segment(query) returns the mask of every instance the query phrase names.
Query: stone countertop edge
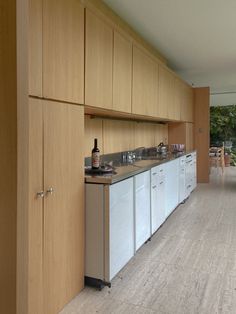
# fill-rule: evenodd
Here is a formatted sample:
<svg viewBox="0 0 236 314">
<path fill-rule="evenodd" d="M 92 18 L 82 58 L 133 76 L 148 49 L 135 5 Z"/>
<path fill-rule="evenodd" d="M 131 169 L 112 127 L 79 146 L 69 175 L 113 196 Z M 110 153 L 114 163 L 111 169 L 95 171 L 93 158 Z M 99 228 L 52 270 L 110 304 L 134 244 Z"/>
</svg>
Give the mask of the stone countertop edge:
<svg viewBox="0 0 236 314">
<path fill-rule="evenodd" d="M 177 158 L 181 158 L 182 157 L 190 154 L 194 152 L 196 152 L 196 150 L 192 150 L 190 151 L 184 152 L 182 155 L 178 156 L 173 155 L 169 155 L 166 159 L 160 160 L 144 160 L 138 160 L 131 164 L 123 165 L 125 166 L 120 166 L 115 169 L 116 174 L 108 175 L 102 175 L 98 176 L 94 175 L 85 175 L 85 183 L 101 184 L 110 185 L 126 179 L 134 176 L 138 174 L 149 170 L 154 167 L 168 162 Z"/>
</svg>

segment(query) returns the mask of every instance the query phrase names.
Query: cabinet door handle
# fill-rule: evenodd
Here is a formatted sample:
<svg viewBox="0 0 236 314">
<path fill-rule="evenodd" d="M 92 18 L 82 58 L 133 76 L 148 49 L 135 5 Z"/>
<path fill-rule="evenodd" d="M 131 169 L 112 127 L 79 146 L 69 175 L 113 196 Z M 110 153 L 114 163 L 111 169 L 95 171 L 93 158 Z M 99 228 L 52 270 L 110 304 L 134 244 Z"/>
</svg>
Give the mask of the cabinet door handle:
<svg viewBox="0 0 236 314">
<path fill-rule="evenodd" d="M 155 185 L 151 187 L 153 188 L 151 189 L 154 189 L 158 186 Z"/>
<path fill-rule="evenodd" d="M 45 192 L 48 194 L 52 195 L 54 191 L 55 190 L 51 187 Z"/>
<path fill-rule="evenodd" d="M 44 195 L 44 191 L 40 191 L 36 193 L 36 197 L 38 198 L 42 198 L 46 195 Z"/>
<path fill-rule="evenodd" d="M 158 174 L 156 173 L 152 173 L 153 176 Z"/>
<path fill-rule="evenodd" d="M 163 182 L 162 180 L 159 184 L 161 184 L 159 185 L 163 184 Z"/>
</svg>

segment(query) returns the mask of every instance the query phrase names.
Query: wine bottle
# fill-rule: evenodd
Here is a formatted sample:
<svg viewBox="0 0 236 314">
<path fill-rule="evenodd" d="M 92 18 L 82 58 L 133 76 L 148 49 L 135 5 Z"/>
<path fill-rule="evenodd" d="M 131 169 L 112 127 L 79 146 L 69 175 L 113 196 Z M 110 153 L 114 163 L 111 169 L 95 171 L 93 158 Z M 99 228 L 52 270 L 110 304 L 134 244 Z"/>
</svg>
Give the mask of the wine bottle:
<svg viewBox="0 0 236 314">
<path fill-rule="evenodd" d="M 94 148 L 92 150 L 92 169 L 99 169 L 100 165 L 100 150 L 98 148 L 97 144 L 97 140 L 95 137 L 94 142 Z"/>
</svg>

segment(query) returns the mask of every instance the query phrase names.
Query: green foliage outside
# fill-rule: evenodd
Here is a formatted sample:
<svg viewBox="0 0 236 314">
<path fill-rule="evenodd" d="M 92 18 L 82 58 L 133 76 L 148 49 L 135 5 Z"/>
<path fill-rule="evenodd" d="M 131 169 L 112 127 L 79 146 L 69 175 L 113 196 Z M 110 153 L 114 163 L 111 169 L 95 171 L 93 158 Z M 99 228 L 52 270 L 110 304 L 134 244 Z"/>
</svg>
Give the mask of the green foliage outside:
<svg viewBox="0 0 236 314">
<path fill-rule="evenodd" d="M 222 145 L 222 142 L 232 141 L 233 145 L 232 149 L 226 152 L 231 155 L 232 164 L 236 166 L 236 105 L 230 105 L 228 106 L 219 106 L 210 108 L 210 140 L 212 145 Z"/>
</svg>

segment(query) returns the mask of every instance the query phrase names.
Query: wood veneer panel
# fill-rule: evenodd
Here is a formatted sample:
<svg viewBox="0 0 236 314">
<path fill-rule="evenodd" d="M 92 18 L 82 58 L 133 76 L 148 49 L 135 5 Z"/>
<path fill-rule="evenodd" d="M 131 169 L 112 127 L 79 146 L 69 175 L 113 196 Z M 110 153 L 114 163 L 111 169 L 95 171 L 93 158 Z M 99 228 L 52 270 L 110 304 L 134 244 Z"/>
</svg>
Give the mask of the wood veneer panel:
<svg viewBox="0 0 236 314">
<path fill-rule="evenodd" d="M 205 87 L 203 88 L 194 88 L 194 114 L 195 122 L 194 120 L 195 126 L 194 134 L 195 142 L 195 147 L 197 150 L 198 157 L 197 160 L 197 181 L 200 183 L 209 183 L 209 122 L 210 118 L 209 103 L 209 87 Z"/>
<path fill-rule="evenodd" d="M 85 104 L 92 106 L 112 109 L 112 83 L 113 39 L 113 31 L 111 27 L 89 10 L 86 8 L 86 39 L 85 37 L 86 45 L 85 52 L 86 56 L 85 59 Z"/>
<path fill-rule="evenodd" d="M 43 17 L 43 0 L 29 0 L 29 93 L 30 95 L 42 97 L 42 86 L 43 64 L 42 65 L 43 57 L 43 51 L 42 49 L 43 45 L 42 41 L 43 41 L 42 25 Z"/>
<path fill-rule="evenodd" d="M 89 115 L 85 115 L 85 119 L 84 123 L 85 131 L 84 129 L 85 135 L 85 137 L 84 141 L 85 145 L 84 150 L 84 156 L 86 157 L 90 157 L 91 155 L 91 151 L 94 146 L 94 139 L 97 138 L 98 140 L 98 146 L 100 150 L 100 154 L 103 154 L 103 129 L 102 131 L 103 125 L 103 121 L 102 119 L 90 117 Z"/>
<path fill-rule="evenodd" d="M 0 187 L 1 194 L 0 201 L 0 313 L 15 314 L 16 308 L 16 224 L 17 204 L 16 189 L 17 171 L 16 166 L 17 162 L 16 157 L 17 132 L 16 128 L 17 106 L 16 83 L 16 1 L 11 0 L 7 1 L 1 1 L 0 18 L 0 129 L 0 144 L 1 148 L 0 161 L 1 166 Z"/>
<path fill-rule="evenodd" d="M 112 120 L 104 120 L 103 123 L 103 136 L 104 150 L 104 154 L 111 153 L 119 152 L 128 150 L 132 150 L 134 147 L 134 127 L 133 123 L 128 121 Z"/>
<path fill-rule="evenodd" d="M 131 93 L 132 81 L 132 45 L 131 41 L 126 38 L 119 33 L 114 31 L 114 46 L 113 69 L 113 110 L 118 110 L 123 112 L 127 112 L 131 113 L 131 97 L 132 91 Z"/>
<path fill-rule="evenodd" d="M 84 103 L 84 9 L 79 0 L 43 0 L 43 47 L 40 49 L 43 49 L 43 96 L 46 98 L 82 104 Z"/>
<path fill-rule="evenodd" d="M 57 313 L 74 297 L 80 292 L 84 285 L 84 194 L 84 169 L 83 165 L 84 157 L 83 148 L 84 128 L 84 114 L 82 106 L 70 105 L 62 103 L 44 101 L 44 190 L 47 191 L 51 186 L 54 190 L 53 195 L 46 194 L 44 201 L 44 240 L 43 244 L 44 254 L 43 272 L 44 292 L 44 313 Z"/>
</svg>

